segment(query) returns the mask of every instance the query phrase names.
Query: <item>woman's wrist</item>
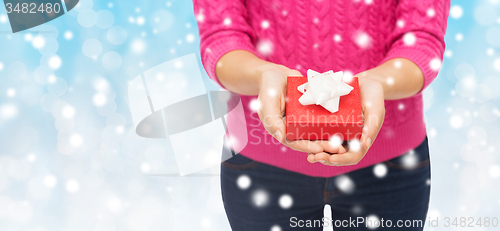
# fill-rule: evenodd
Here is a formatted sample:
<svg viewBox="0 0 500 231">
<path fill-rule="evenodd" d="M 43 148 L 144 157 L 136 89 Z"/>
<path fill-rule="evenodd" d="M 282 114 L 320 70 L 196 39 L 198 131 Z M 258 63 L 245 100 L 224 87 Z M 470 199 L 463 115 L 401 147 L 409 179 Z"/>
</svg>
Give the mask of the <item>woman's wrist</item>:
<svg viewBox="0 0 500 231">
<path fill-rule="evenodd" d="M 369 78 L 377 81 L 382 84 L 386 101 L 387 100 L 392 100 L 405 98 L 416 94 L 421 91 L 424 83 L 423 75 L 419 67 L 411 61 L 403 58 L 396 58 L 387 61 L 376 67 L 358 74 L 357 76 L 364 78 Z"/>
<path fill-rule="evenodd" d="M 360 86 L 364 81 L 362 80 L 367 79 L 369 79 L 375 81 L 380 84 L 382 85 L 384 94 L 385 96 L 388 90 L 387 82 L 389 81 L 390 83 L 389 77 L 382 74 L 378 73 L 372 69 L 371 69 L 364 72 L 362 72 L 356 75 L 357 76 L 359 77 L 359 82 Z"/>
<path fill-rule="evenodd" d="M 280 76 L 280 77 L 277 78 L 281 78 L 278 80 L 286 81 L 286 79 L 281 77 L 285 76 L 287 71 L 285 70 L 289 68 L 287 68 L 281 65 L 269 62 L 267 62 L 255 68 L 255 74 L 257 81 L 257 83 L 260 88 L 261 84 L 262 86 L 263 78 L 276 78 L 276 76 Z M 278 75 L 270 74 L 271 73 L 282 73 L 282 75 Z"/>
</svg>

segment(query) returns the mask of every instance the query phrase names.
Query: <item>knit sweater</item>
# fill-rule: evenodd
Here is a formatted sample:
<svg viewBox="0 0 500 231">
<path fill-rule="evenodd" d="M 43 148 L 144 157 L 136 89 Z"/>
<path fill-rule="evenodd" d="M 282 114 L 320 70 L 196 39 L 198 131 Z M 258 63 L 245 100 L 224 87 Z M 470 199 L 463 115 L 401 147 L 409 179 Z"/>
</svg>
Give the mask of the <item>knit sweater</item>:
<svg viewBox="0 0 500 231">
<path fill-rule="evenodd" d="M 262 59 L 298 70 L 305 76 L 307 69 L 323 72 L 330 70 L 353 74 L 375 67 L 388 60 L 399 57 L 409 59 L 422 70 L 424 78 L 424 88 L 428 86 L 438 74 L 445 47 L 444 39 L 451 0 L 194 0 L 194 11 L 200 33 L 202 62 L 210 78 L 220 84 L 215 73 L 215 67 L 219 59 L 226 53 L 233 50 L 245 50 L 253 53 Z M 386 115 L 383 125 L 377 137 L 365 156 L 356 166 L 326 166 L 319 163 L 308 163 L 306 153 L 295 151 L 277 142 L 270 142 L 274 139 L 266 132 L 255 111 L 250 109 L 250 104 L 257 96 L 241 96 L 246 121 L 248 142 L 240 154 L 257 161 L 307 175 L 322 177 L 330 177 L 379 163 L 401 155 L 418 146 L 427 135 L 423 115 L 423 104 L 422 91 L 413 96 L 398 100 L 385 100 Z M 239 118 L 227 118 L 228 127 Z"/>
</svg>

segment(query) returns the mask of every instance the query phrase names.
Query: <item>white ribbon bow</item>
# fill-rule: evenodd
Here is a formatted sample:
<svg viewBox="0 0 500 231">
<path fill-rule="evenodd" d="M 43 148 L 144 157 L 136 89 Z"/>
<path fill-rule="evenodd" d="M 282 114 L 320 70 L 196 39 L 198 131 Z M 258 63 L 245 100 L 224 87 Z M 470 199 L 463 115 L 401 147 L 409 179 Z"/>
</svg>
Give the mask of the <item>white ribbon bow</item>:
<svg viewBox="0 0 500 231">
<path fill-rule="evenodd" d="M 319 73 L 315 71 L 308 69 L 307 74 L 308 82 L 301 85 L 297 88 L 303 95 L 299 98 L 299 102 L 303 105 L 309 105 L 314 104 L 323 106 L 324 108 L 333 113 L 338 111 L 339 105 L 340 96 L 346 95 L 350 93 L 354 88 L 342 81 L 343 73 L 342 71 L 336 72 L 330 71 L 323 73 Z"/>
</svg>

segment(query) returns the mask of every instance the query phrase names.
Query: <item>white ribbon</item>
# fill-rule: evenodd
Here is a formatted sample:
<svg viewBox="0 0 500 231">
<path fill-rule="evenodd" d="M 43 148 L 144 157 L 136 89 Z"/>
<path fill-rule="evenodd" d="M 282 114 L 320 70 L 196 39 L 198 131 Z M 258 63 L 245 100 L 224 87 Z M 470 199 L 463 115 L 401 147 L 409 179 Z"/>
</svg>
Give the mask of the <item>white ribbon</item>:
<svg viewBox="0 0 500 231">
<path fill-rule="evenodd" d="M 346 95 L 350 93 L 354 88 L 342 81 L 343 73 L 342 71 L 336 72 L 330 71 L 323 73 L 319 73 L 315 71 L 308 69 L 307 74 L 308 82 L 301 85 L 297 88 L 303 95 L 299 98 L 299 102 L 303 105 L 309 105 L 314 104 L 323 106 L 324 108 L 333 113 L 338 111 L 339 105 L 340 96 Z"/>
</svg>

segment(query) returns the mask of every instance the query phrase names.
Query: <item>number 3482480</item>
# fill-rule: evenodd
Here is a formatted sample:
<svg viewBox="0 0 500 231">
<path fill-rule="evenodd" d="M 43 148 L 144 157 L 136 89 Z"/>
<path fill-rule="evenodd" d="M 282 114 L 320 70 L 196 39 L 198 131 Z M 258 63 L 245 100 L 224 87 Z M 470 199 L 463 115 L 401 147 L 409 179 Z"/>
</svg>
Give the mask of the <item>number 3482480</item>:
<svg viewBox="0 0 500 231">
<path fill-rule="evenodd" d="M 49 14 L 54 13 L 59 13 L 61 9 L 61 5 L 58 3 L 53 3 L 55 4 L 49 3 L 40 3 L 42 4 L 38 5 L 35 3 L 29 3 L 31 4 L 25 3 L 18 3 L 14 5 L 12 3 L 8 3 L 5 6 L 8 14 L 9 13 L 25 13 L 23 14 L 31 13 L 35 14 L 36 13 L 45 13 Z"/>
</svg>

